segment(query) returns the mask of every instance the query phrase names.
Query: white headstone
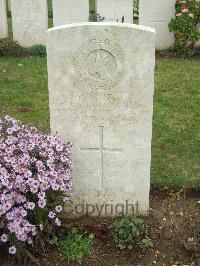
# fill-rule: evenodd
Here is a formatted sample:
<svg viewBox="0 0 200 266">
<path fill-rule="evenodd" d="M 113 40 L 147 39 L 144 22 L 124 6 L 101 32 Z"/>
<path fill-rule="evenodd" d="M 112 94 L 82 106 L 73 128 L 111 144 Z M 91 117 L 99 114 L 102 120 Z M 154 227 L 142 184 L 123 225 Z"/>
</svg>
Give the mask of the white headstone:
<svg viewBox="0 0 200 266">
<path fill-rule="evenodd" d="M 64 25 L 66 24 L 83 22 L 87 22 L 89 19 L 89 0 L 53 0 L 52 5 L 53 3 L 53 16 L 54 26 Z"/>
<path fill-rule="evenodd" d="M 105 18 L 104 22 L 123 22 L 123 19 L 125 23 L 133 23 L 133 0 L 96 0 L 96 10 L 98 14 Z"/>
<path fill-rule="evenodd" d="M 174 41 L 174 34 L 169 32 L 168 25 L 171 20 L 175 15 L 175 1 L 177 0 L 140 0 L 139 3 L 139 24 L 155 28 L 156 30 L 156 49 L 161 50 L 161 49 L 165 49 L 173 45 Z"/>
<path fill-rule="evenodd" d="M 46 45 L 46 32 L 48 28 L 48 13 L 47 0 L 12 0 L 11 10 L 12 14 L 13 37 L 15 41 L 17 41 L 21 46 L 28 47 L 32 46 L 36 44 L 41 44 Z"/>
<path fill-rule="evenodd" d="M 5 0 L 0 0 L 0 38 L 4 38 L 8 37 L 8 32 L 7 17 L 6 4 Z"/>
<path fill-rule="evenodd" d="M 138 205 L 139 213 L 147 214 L 149 206 L 151 147 L 154 82 L 155 38 L 155 33 L 153 29 L 131 24 L 111 23 L 83 23 L 56 27 L 49 30 L 47 39 L 49 100 L 51 128 L 52 132 L 56 132 L 65 140 L 73 143 L 72 149 L 74 161 L 74 187 L 73 206 L 69 213 L 73 215 L 87 213 L 88 203 L 91 211 L 90 215 L 113 216 L 119 214 L 120 208 L 124 208 L 125 215 L 133 215 L 133 207 Z"/>
</svg>

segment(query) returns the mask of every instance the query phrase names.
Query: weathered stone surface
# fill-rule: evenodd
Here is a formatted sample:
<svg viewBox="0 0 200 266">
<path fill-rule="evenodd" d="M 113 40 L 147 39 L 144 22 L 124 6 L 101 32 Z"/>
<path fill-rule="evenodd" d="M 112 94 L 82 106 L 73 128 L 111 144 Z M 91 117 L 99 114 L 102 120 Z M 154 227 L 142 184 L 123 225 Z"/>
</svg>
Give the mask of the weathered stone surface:
<svg viewBox="0 0 200 266">
<path fill-rule="evenodd" d="M 97 0 L 96 3 L 96 7 L 97 13 L 104 17 L 106 22 L 123 22 L 122 19 L 123 17 L 125 23 L 133 23 L 133 1 L 131 0 L 114 0 L 110 1 L 106 0 Z"/>
<path fill-rule="evenodd" d="M 125 215 L 133 215 L 133 210 L 142 214 L 147 214 L 149 207 L 150 171 L 151 151 L 152 121 L 153 106 L 155 45 L 155 33 L 153 29 L 130 24 L 112 23 L 83 23 L 52 28 L 48 32 L 47 42 L 48 60 L 49 98 L 51 128 L 52 132 L 56 132 L 65 140 L 73 143 L 72 149 L 74 160 L 74 190 L 73 203 L 71 211 L 72 215 L 89 213 L 91 215 L 114 216 L 123 211 Z M 87 204 L 93 204 L 88 207 L 87 212 Z M 134 206 L 126 206 L 130 203 Z"/>
<path fill-rule="evenodd" d="M 8 31 L 7 18 L 6 5 L 6 1 L 4 0 L 0 0 L 0 38 L 6 38 L 8 35 Z"/>
<path fill-rule="evenodd" d="M 64 25 L 66 24 L 83 22 L 87 22 L 89 19 L 89 0 L 53 0 L 52 5 L 53 3 L 53 16 L 54 26 Z"/>
<path fill-rule="evenodd" d="M 19 42 L 20 46 L 28 47 L 32 46 L 36 44 L 41 44 L 46 45 L 46 32 L 48 28 L 48 15 L 47 0 L 12 0 L 11 10 L 12 14 L 13 37 L 15 41 Z"/>
<path fill-rule="evenodd" d="M 148 26 L 156 29 L 156 49 L 161 50 L 161 49 L 165 49 L 173 45 L 174 41 L 174 34 L 169 32 L 168 25 L 171 19 L 171 18 L 175 16 L 175 0 L 140 0 L 139 5 L 139 9 L 140 13 L 139 18 L 139 24 L 142 25 Z"/>
</svg>

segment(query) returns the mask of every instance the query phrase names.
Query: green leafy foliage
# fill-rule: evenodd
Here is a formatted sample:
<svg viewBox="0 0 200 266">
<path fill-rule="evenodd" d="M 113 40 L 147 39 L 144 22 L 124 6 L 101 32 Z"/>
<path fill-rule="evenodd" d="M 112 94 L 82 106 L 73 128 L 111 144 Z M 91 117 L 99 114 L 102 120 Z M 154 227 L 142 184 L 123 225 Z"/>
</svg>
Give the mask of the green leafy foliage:
<svg viewBox="0 0 200 266">
<path fill-rule="evenodd" d="M 32 47 L 28 49 L 29 54 L 32 56 L 45 57 L 46 55 L 46 47 L 43 45 L 36 45 L 32 46 Z"/>
<path fill-rule="evenodd" d="M 82 263 L 84 259 L 91 251 L 93 246 L 93 242 L 94 238 L 93 234 L 88 234 L 90 235 L 85 234 L 81 234 L 76 228 L 71 228 L 68 234 L 59 238 L 58 243 L 60 251 L 61 251 L 63 260 L 72 261 L 80 263 Z"/>
<path fill-rule="evenodd" d="M 169 24 L 169 28 L 170 32 L 174 32 L 175 34 L 175 43 L 176 49 L 179 48 L 179 52 L 183 51 L 183 53 L 185 49 L 190 49 L 190 51 L 188 55 L 191 53 L 195 53 L 195 50 L 191 51 L 194 47 L 196 42 L 200 39 L 200 31 L 199 27 L 200 19 L 200 2 L 197 0 L 177 0 L 176 3 L 176 14 L 175 18 L 171 19 L 171 21 Z"/>
<path fill-rule="evenodd" d="M 116 246 L 121 249 L 131 249 L 135 246 L 138 245 L 146 247 L 152 246 L 153 245 L 150 239 L 149 238 L 142 219 L 136 218 L 131 219 L 131 220 L 127 218 L 124 218 L 120 220 L 115 222 L 111 225 L 111 228 Z"/>
<path fill-rule="evenodd" d="M 150 238 L 146 237 L 148 238 L 144 238 L 141 243 L 142 245 L 143 246 L 147 248 L 149 247 L 153 247 L 153 244 Z"/>
<path fill-rule="evenodd" d="M 45 57 L 46 55 L 46 47 L 43 45 L 37 44 L 39 45 L 35 45 L 29 48 L 28 49 L 21 46 L 16 42 L 9 38 L 4 38 L 6 39 L 0 39 L 0 57 L 6 56 L 21 57 L 33 56 L 38 57 Z"/>
<path fill-rule="evenodd" d="M 186 57 L 184 58 L 189 57 L 196 56 L 200 55 L 200 49 L 196 47 L 183 47 L 176 43 L 174 45 L 167 50 L 165 51 L 170 55 L 171 53 L 177 55 L 175 56 Z"/>
</svg>

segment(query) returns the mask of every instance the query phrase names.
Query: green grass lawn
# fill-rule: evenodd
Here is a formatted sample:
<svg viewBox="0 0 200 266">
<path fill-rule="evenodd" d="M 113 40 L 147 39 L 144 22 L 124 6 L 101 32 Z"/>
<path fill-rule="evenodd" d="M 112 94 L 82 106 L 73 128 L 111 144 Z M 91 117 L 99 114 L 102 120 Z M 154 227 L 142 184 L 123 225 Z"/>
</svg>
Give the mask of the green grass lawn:
<svg viewBox="0 0 200 266">
<path fill-rule="evenodd" d="M 151 182 L 155 184 L 161 184 L 162 186 L 175 185 L 195 186 L 200 185 L 200 170 L 198 161 L 199 151 L 199 140 L 198 131 L 200 108 L 199 99 L 200 83 L 199 76 L 200 62 L 192 60 L 158 59 L 157 62 L 158 67 L 156 71 L 156 84 L 154 102 L 154 109 L 153 132 L 152 155 Z M 49 121 L 48 98 L 47 81 L 46 58 L 30 58 L 26 59 L 16 58 L 0 58 L 0 115 L 8 114 L 23 121 L 25 123 L 32 123 L 44 131 L 49 131 Z"/>
</svg>

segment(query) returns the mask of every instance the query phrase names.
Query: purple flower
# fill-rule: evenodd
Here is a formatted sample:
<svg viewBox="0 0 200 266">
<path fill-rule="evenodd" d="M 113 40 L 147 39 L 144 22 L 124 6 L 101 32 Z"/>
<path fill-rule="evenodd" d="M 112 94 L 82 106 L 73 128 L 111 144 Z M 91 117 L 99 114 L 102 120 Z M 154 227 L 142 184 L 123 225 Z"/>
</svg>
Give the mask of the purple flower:
<svg viewBox="0 0 200 266">
<path fill-rule="evenodd" d="M 55 219 L 55 223 L 58 227 L 59 226 L 61 225 L 61 221 L 57 218 Z"/>
<path fill-rule="evenodd" d="M 38 195 L 39 199 L 45 199 L 46 195 L 45 192 L 39 192 Z"/>
<path fill-rule="evenodd" d="M 6 141 L 5 140 L 6 144 L 10 145 L 13 144 L 13 139 L 10 137 L 8 137 Z"/>
<path fill-rule="evenodd" d="M 6 219 L 9 220 L 9 221 L 14 219 L 14 216 L 12 212 L 8 212 L 6 215 Z"/>
<path fill-rule="evenodd" d="M 27 216 L 27 211 L 24 209 L 22 209 L 21 212 L 20 212 L 23 217 Z"/>
<path fill-rule="evenodd" d="M 9 249 L 9 253 L 12 254 L 16 254 L 16 247 L 15 246 L 11 246 Z"/>
<path fill-rule="evenodd" d="M 13 134 L 13 128 L 8 128 L 6 132 L 10 135 Z"/>
<path fill-rule="evenodd" d="M 36 166 L 38 169 L 38 171 L 41 171 L 44 167 L 44 165 L 42 161 L 36 161 Z"/>
<path fill-rule="evenodd" d="M 40 208 L 44 208 L 46 205 L 46 200 L 45 199 L 41 199 L 38 201 L 38 205 Z"/>
<path fill-rule="evenodd" d="M 52 189 L 56 191 L 60 189 L 58 188 L 60 188 L 58 184 L 52 184 Z"/>
<path fill-rule="evenodd" d="M 63 200 L 64 203 L 68 203 L 69 202 L 69 198 L 68 197 L 64 197 Z"/>
<path fill-rule="evenodd" d="M 0 149 L 3 150 L 5 149 L 6 145 L 4 143 L 0 143 Z"/>
<path fill-rule="evenodd" d="M 3 243 L 7 242 L 8 238 L 6 234 L 4 234 L 1 236 L 1 240 Z"/>
<path fill-rule="evenodd" d="M 48 182 L 42 182 L 40 185 L 40 189 L 44 191 L 46 191 L 49 187 L 49 186 Z"/>
<path fill-rule="evenodd" d="M 56 212 L 58 213 L 62 211 L 62 206 L 59 205 L 55 207 Z"/>
<path fill-rule="evenodd" d="M 38 191 L 38 186 L 36 185 L 32 185 L 34 186 L 30 187 L 30 191 L 34 194 L 36 194 Z"/>
<path fill-rule="evenodd" d="M 56 214 L 54 212 L 50 211 L 48 215 L 48 217 L 52 219 L 55 218 Z"/>
<path fill-rule="evenodd" d="M 12 206 L 8 201 L 3 207 L 4 207 L 3 210 L 4 208 L 4 212 L 8 211 Z"/>
<path fill-rule="evenodd" d="M 30 210 L 33 210 L 35 207 L 35 203 L 33 202 L 28 202 L 25 207 Z"/>
<path fill-rule="evenodd" d="M 63 151 L 63 146 L 58 144 L 57 146 L 56 144 L 56 150 L 59 152 Z"/>
<path fill-rule="evenodd" d="M 6 115 L 4 119 L 0 120 L 0 219 L 4 221 L 2 230 L 11 233 L 17 240 L 32 244 L 32 237 L 38 234 L 37 226 L 43 231 L 43 225 L 38 225 L 38 222 L 33 215 L 30 223 L 27 219 L 34 209 L 36 211 L 40 208 L 47 208 L 47 213 L 46 218 L 50 218 L 47 222 L 54 223 L 59 226 L 61 222 L 55 215 L 63 210 L 61 205 L 55 206 L 55 211 L 49 211 L 53 209 L 51 198 L 57 194 L 63 198 L 64 192 L 71 193 L 72 182 L 72 178 L 71 174 L 72 170 L 71 163 L 72 163 L 70 151 L 67 145 L 59 139 L 57 135 L 49 135 L 40 133 L 36 128 L 24 125 L 20 122 Z M 8 241 L 8 236 L 4 234 L 0 236 L 0 241 L 2 244 Z M 9 254 L 16 254 L 16 246 L 9 247 Z"/>
</svg>

